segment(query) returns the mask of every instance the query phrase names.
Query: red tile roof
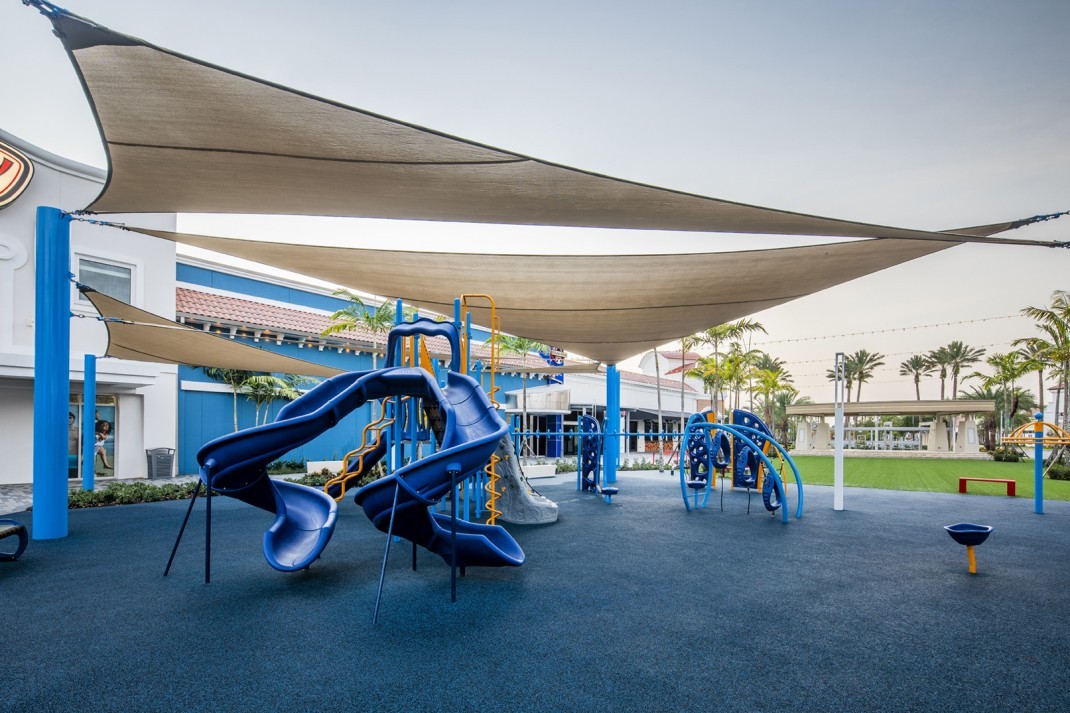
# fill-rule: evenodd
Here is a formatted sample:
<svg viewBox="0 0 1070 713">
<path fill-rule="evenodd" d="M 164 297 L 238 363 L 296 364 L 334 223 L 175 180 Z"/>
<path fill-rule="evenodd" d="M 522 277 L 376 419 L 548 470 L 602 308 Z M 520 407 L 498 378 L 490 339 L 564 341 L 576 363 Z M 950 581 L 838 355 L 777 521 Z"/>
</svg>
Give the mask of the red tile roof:
<svg viewBox="0 0 1070 713">
<path fill-rule="evenodd" d="M 349 347 L 354 343 L 367 348 L 377 345 L 376 351 L 385 351 L 386 335 L 374 333 L 364 328 L 351 329 L 326 337 L 320 336 L 331 322 L 327 312 L 315 310 L 284 307 L 252 300 L 206 292 L 179 286 L 176 290 L 176 315 L 188 321 L 206 322 L 223 326 L 238 326 L 264 331 L 264 340 L 284 335 L 295 335 L 309 337 L 309 341 L 315 343 L 321 340 L 329 340 L 335 348 L 345 342 Z M 536 355 L 503 355 L 499 357 L 503 367 L 545 367 L 548 374 L 554 370 Z M 445 339 L 437 337 L 431 339 L 428 348 L 435 353 L 448 353 L 448 345 Z M 490 355 L 489 347 L 482 343 L 472 343 L 472 357 L 486 360 Z M 572 365 L 580 362 L 565 361 Z"/>
<path fill-rule="evenodd" d="M 680 366 L 672 369 L 665 372 L 665 375 L 678 374 L 683 370 L 689 371 L 693 369 L 697 362 L 693 361 L 689 361 L 691 362 L 686 362 Z"/>
</svg>

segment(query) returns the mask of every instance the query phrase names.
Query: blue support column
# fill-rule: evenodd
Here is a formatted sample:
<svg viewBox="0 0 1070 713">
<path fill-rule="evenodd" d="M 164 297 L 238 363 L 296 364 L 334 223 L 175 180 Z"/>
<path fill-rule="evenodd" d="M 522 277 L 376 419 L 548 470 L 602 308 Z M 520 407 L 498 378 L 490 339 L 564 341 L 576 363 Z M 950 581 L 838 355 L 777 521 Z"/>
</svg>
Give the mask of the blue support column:
<svg viewBox="0 0 1070 713">
<path fill-rule="evenodd" d="M 551 415 L 547 417 L 547 430 L 551 435 L 547 436 L 547 443 L 546 456 L 549 458 L 560 458 L 563 454 L 563 415 Z"/>
<path fill-rule="evenodd" d="M 606 374 L 607 402 L 605 419 L 606 425 L 604 435 L 603 470 L 605 484 L 615 483 L 620 449 L 620 378 L 616 365 L 608 365 Z"/>
<path fill-rule="evenodd" d="M 67 440 L 70 381 L 69 365 L 70 339 L 70 218 L 58 209 L 42 206 L 37 209 L 35 256 L 35 316 L 33 478 L 33 538 L 38 540 L 62 538 L 68 535 L 68 487 Z"/>
<path fill-rule="evenodd" d="M 96 355 L 87 353 L 84 357 L 82 436 L 83 440 L 82 459 L 82 474 L 83 490 L 93 491 L 95 486 L 95 413 L 96 391 Z"/>
<path fill-rule="evenodd" d="M 1038 412 L 1033 416 L 1036 420 L 1034 427 L 1034 476 L 1035 498 L 1035 514 L 1044 514 L 1043 479 L 1043 437 L 1044 433 L 1043 416 L 1043 412 Z"/>
</svg>

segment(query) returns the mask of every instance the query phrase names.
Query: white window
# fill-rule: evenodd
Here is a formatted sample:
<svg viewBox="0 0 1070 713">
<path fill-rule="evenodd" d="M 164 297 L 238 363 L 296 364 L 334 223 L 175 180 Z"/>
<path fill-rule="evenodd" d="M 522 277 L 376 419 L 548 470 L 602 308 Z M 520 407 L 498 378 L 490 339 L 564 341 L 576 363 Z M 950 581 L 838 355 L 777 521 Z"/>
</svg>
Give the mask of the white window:
<svg viewBox="0 0 1070 713">
<path fill-rule="evenodd" d="M 106 295 L 128 304 L 132 303 L 133 269 L 129 266 L 101 260 L 81 257 L 78 261 L 78 281 Z M 84 297 L 79 296 L 79 300 L 86 301 Z"/>
</svg>

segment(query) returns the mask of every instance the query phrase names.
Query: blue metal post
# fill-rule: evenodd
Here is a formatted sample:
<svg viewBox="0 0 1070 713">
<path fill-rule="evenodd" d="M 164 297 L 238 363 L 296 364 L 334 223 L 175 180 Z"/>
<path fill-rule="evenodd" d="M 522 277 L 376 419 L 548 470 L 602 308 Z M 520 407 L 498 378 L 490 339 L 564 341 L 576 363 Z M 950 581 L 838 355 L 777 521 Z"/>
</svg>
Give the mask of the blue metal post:
<svg viewBox="0 0 1070 713">
<path fill-rule="evenodd" d="M 1035 499 L 1035 514 L 1043 514 L 1043 440 L 1044 428 L 1042 411 L 1034 414 L 1036 421 L 1034 425 L 1034 477 Z"/>
<path fill-rule="evenodd" d="M 465 315 L 464 329 L 465 341 L 464 351 L 466 355 L 466 362 L 463 366 L 463 372 L 466 376 L 470 373 L 469 364 L 472 360 L 471 353 L 471 317 L 470 312 L 466 312 Z"/>
<path fill-rule="evenodd" d="M 83 436 L 82 463 L 82 474 L 83 490 L 93 491 L 95 486 L 95 414 L 96 392 L 96 355 L 87 353 L 84 357 L 83 400 L 83 415 L 82 432 Z"/>
<path fill-rule="evenodd" d="M 394 421 L 391 426 L 394 470 L 399 469 L 404 465 L 404 447 L 402 425 L 405 414 L 405 407 L 402 402 L 402 397 L 399 395 L 394 397 L 395 402 Z M 395 327 L 403 322 L 403 300 L 397 299 L 395 303 Z M 402 349 L 397 349 L 394 356 L 400 362 L 402 358 Z M 391 363 L 386 365 L 388 368 L 400 365 Z"/>
<path fill-rule="evenodd" d="M 607 366 L 606 381 L 607 394 L 606 423 L 603 462 L 604 483 L 609 484 L 615 483 L 617 479 L 616 475 L 620 448 L 619 444 L 620 422 L 620 376 L 615 363 Z"/>
<path fill-rule="evenodd" d="M 546 457 L 551 458 L 560 458 L 563 454 L 563 435 L 561 432 L 563 429 L 563 416 L 559 415 L 552 415 L 547 417 L 547 424 L 548 428 Z"/>
<path fill-rule="evenodd" d="M 35 254 L 35 327 L 33 443 L 33 538 L 38 540 L 62 538 L 68 535 L 68 490 L 67 439 L 70 384 L 69 362 L 70 340 L 70 218 L 58 209 L 41 206 L 37 210 Z"/>
</svg>

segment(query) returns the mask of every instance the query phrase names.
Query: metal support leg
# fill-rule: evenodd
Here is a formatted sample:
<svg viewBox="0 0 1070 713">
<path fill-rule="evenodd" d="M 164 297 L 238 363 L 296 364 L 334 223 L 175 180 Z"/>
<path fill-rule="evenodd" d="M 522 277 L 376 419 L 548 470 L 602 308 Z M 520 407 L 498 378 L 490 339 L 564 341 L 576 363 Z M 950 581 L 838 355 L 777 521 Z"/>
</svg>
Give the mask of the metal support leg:
<svg viewBox="0 0 1070 713">
<path fill-rule="evenodd" d="M 414 541 L 412 544 L 412 569 L 414 572 L 417 571 L 417 546 Z"/>
<path fill-rule="evenodd" d="M 205 584 L 210 583 L 210 565 L 211 543 L 212 502 L 212 481 L 211 470 L 207 471 L 206 518 L 205 560 Z"/>
<path fill-rule="evenodd" d="M 373 625 L 377 622 L 377 618 L 385 579 L 385 574 L 392 538 L 392 533 L 397 506 L 400 487 L 396 481 L 394 498 L 389 521 L 385 548 L 378 586 L 376 601 L 373 613 Z"/>
<path fill-rule="evenodd" d="M 203 484 L 199 479 L 195 490 L 190 500 L 188 509 L 178 534 L 163 575 L 164 577 L 168 576 L 171 567 L 184 532 L 196 500 Z"/>
<path fill-rule="evenodd" d="M 456 538 L 457 506 L 456 498 L 457 490 L 457 477 L 460 471 L 452 468 L 449 471 L 451 482 L 451 491 L 454 495 L 451 499 L 451 603 L 456 602 L 457 578 L 457 561 Z"/>
</svg>

